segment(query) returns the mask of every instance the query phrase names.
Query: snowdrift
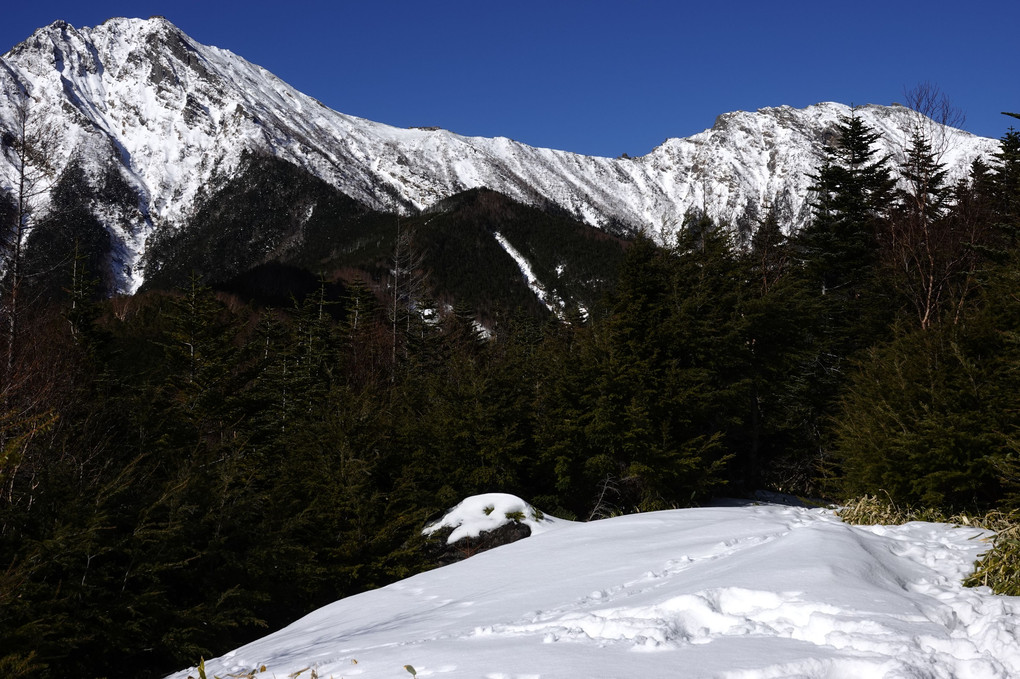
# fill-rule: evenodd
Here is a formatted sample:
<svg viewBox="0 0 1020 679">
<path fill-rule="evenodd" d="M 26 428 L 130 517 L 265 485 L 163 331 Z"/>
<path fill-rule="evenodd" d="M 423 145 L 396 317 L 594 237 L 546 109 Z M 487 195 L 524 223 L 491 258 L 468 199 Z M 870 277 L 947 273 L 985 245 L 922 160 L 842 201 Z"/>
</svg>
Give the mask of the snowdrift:
<svg viewBox="0 0 1020 679">
<path fill-rule="evenodd" d="M 959 585 L 987 544 L 982 530 L 921 522 L 892 527 L 847 526 L 827 510 L 762 505 L 679 510 L 621 517 L 589 523 L 550 521 L 531 537 L 377 590 L 335 602 L 275 633 L 205 664 L 207 675 L 299 676 L 376 678 L 410 676 L 404 666 L 412 666 L 418 677 L 516 679 L 547 677 L 716 677 L 752 679 L 774 677 L 828 678 L 845 677 L 1005 678 L 1020 676 L 1020 600 Z M 490 505 L 512 515 L 517 505 L 505 497 L 482 496 L 461 504 L 468 517 Z M 176 679 L 198 675 L 194 668 L 172 675 Z"/>
</svg>

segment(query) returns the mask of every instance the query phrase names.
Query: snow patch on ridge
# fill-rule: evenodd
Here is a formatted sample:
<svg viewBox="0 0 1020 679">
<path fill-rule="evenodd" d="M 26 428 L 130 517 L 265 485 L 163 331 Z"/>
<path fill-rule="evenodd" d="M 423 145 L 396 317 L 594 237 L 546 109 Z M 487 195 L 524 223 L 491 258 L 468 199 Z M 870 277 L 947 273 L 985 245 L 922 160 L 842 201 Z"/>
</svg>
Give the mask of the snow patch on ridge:
<svg viewBox="0 0 1020 679">
<path fill-rule="evenodd" d="M 500 245 L 517 264 L 529 287 L 540 301 L 555 315 L 561 317 L 564 303 L 548 293 L 531 268 L 530 264 L 524 256 L 510 244 L 508 240 L 499 232 L 494 232 L 494 237 Z"/>
</svg>

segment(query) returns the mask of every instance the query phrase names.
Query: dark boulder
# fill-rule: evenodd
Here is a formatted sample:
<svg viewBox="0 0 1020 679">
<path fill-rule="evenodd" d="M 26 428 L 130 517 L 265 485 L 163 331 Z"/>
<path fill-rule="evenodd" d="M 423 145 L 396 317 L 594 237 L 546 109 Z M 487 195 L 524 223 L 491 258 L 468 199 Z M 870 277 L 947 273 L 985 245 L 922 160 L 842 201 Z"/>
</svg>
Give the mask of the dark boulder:
<svg viewBox="0 0 1020 679">
<path fill-rule="evenodd" d="M 430 534 L 426 541 L 426 551 L 428 560 L 438 566 L 446 565 L 460 561 L 481 552 L 511 543 L 530 536 L 532 531 L 528 525 L 517 521 L 509 521 L 492 530 L 482 531 L 477 537 L 466 537 L 447 545 L 447 540 L 454 530 L 450 527 L 443 527 Z"/>
</svg>

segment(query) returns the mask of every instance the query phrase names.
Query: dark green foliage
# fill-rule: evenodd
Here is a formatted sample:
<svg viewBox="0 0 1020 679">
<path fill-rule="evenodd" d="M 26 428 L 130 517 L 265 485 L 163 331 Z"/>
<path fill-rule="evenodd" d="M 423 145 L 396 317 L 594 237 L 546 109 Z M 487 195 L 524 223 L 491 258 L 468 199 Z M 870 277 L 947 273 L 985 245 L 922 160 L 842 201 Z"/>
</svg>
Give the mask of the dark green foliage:
<svg viewBox="0 0 1020 679">
<path fill-rule="evenodd" d="M 203 282 L 259 302 L 284 306 L 291 295 L 301 300 L 313 279 L 361 276 L 383 299 L 392 281 L 392 254 L 399 230 L 415 234 L 415 249 L 429 276 L 428 296 L 438 303 L 469 306 L 486 324 L 499 309 L 524 308 L 537 317 L 548 315 L 548 310 L 529 288 L 519 266 L 494 237 L 497 232 L 528 259 L 553 304 L 562 301 L 565 308 L 594 308 L 613 285 L 613 273 L 622 256 L 621 240 L 566 217 L 522 205 L 488 189 L 471 190 L 436 204 L 427 213 L 400 217 L 371 211 L 298 167 L 278 159 L 248 155 L 237 174 L 212 189 L 189 225 L 177 233 L 164 232 L 147 250 L 145 290 L 183 285 L 194 271 Z"/>
<path fill-rule="evenodd" d="M 880 136 L 864 124 L 854 111 L 849 116 L 841 118 L 836 131 L 837 138 L 834 146 L 826 148 L 827 160 L 814 178 L 813 194 L 814 219 L 797 237 L 808 275 L 819 284 L 823 294 L 831 294 L 854 299 L 871 276 L 877 260 L 876 225 L 887 209 L 894 185 L 886 158 L 878 156 L 873 146 Z"/>
<path fill-rule="evenodd" d="M 182 285 L 192 271 L 198 272 L 203 282 L 220 283 L 273 260 L 287 261 L 304 246 L 324 257 L 341 243 L 348 248 L 358 243 L 361 218 L 371 217 L 369 210 L 309 173 L 285 161 L 264 156 L 246 155 L 238 171 L 210 194 L 189 225 L 177 233 L 166 232 L 146 250 L 146 289 Z M 330 247 L 329 238 L 338 244 Z"/>
<path fill-rule="evenodd" d="M 953 304 L 932 308 L 931 321 L 913 329 L 902 324 L 892 341 L 877 344 L 861 357 L 859 371 L 851 378 L 834 425 L 845 490 L 850 494 L 888 492 L 895 501 L 951 508 L 978 509 L 1015 502 L 1018 417 L 1016 406 L 1016 387 L 1020 362 L 1017 335 L 1020 330 L 1016 242 L 1011 236 L 1017 220 L 1010 212 L 1009 134 L 1003 140 L 1003 149 L 992 171 L 975 162 L 970 183 L 955 188 L 954 202 L 932 220 L 911 220 L 905 224 L 924 227 L 911 246 L 922 251 L 937 243 L 936 255 L 950 259 L 959 256 L 947 293 Z M 931 165 L 929 174 L 937 176 L 938 169 Z"/>
<path fill-rule="evenodd" d="M 996 162 L 992 171 L 992 200 L 995 211 L 999 218 L 996 224 L 1000 231 L 1005 246 L 1015 248 L 1020 242 L 1020 131 L 1011 127 L 1001 139 L 1000 151 L 996 155 Z"/>
<path fill-rule="evenodd" d="M 556 480 L 556 489 L 565 507 L 581 517 L 605 511 L 607 504 L 627 511 L 636 508 L 645 510 L 686 505 L 707 494 L 720 479 L 722 466 L 729 455 L 724 443 L 733 421 L 733 392 L 741 390 L 742 379 L 730 361 L 735 359 L 720 346 L 734 340 L 738 332 L 732 321 L 734 298 L 712 298 L 730 287 L 735 270 L 725 237 L 704 221 L 689 228 L 675 252 L 663 250 L 640 238 L 628 249 L 608 318 L 571 338 L 571 346 L 548 371 L 551 385 L 544 389 L 538 435 L 544 463 Z"/>
<path fill-rule="evenodd" d="M 739 258 L 748 278 L 746 293 L 742 295 L 739 310 L 748 360 L 746 377 L 748 381 L 747 404 L 742 436 L 745 453 L 741 456 L 743 482 L 754 488 L 763 486 L 786 492 L 818 494 L 815 480 L 818 474 L 817 387 L 815 376 L 819 359 L 819 340 L 822 335 L 823 307 L 811 284 L 797 271 L 790 241 L 781 231 L 771 210 L 755 232 L 750 250 Z"/>
<path fill-rule="evenodd" d="M 878 156 L 874 147 L 879 135 L 864 124 L 854 112 L 838 121 L 835 145 L 825 148 L 827 157 L 811 188 L 814 213 L 811 222 L 795 235 L 793 245 L 798 265 L 794 273 L 811 291 L 805 329 L 811 336 L 810 350 L 797 371 L 797 409 L 802 423 L 799 438 L 813 450 L 814 465 L 825 464 L 827 445 L 824 418 L 833 415 L 849 358 L 888 335 L 888 328 L 894 317 L 895 308 L 886 285 L 879 276 L 880 248 L 879 233 L 886 221 L 894 186 L 887 158 Z"/>
<path fill-rule="evenodd" d="M 488 316 L 494 311 L 492 304 L 495 299 L 508 308 L 523 307 L 539 317 L 546 312 L 529 289 L 519 267 L 492 236 L 513 219 L 506 213 L 521 208 L 500 195 L 486 190 L 475 190 L 444 201 L 433 208 L 427 217 L 409 224 L 409 229 L 417 227 L 418 243 L 430 266 L 432 287 L 439 293 L 440 301 L 449 302 L 455 300 Z M 536 210 L 534 215 L 549 219 Z"/>
<path fill-rule="evenodd" d="M 997 172 L 997 182 L 1002 200 L 1003 212 L 1008 215 L 1016 215 L 1017 194 L 1020 190 L 1020 132 L 1011 126 L 1001 139 L 1001 145 L 996 157 L 999 168 Z M 1016 118 L 1016 114 L 1007 114 Z"/>
<path fill-rule="evenodd" d="M 1017 457 L 1016 442 L 1020 429 L 1016 387 L 1020 373 L 1020 302 L 1015 293 L 1020 286 L 1015 267 L 1004 268 L 986 288 L 982 306 L 969 314 L 960 323 L 926 331 L 901 331 L 893 341 L 869 351 L 842 401 L 842 416 L 836 423 L 836 450 L 841 460 L 848 494 L 885 490 L 895 502 L 958 509 L 982 510 L 1002 503 L 1015 481 L 1009 472 Z"/>
<path fill-rule="evenodd" d="M 92 213 L 91 205 L 97 196 L 78 160 L 72 158 L 52 190 L 50 212 L 31 230 L 25 250 L 25 269 L 29 274 L 26 296 L 36 305 L 49 305 L 65 297 L 75 287 L 82 288 L 81 279 L 91 279 L 91 296 L 97 299 L 113 293 L 112 282 L 108 278 L 111 241 L 106 229 Z"/>
<path fill-rule="evenodd" d="M 546 287 L 547 301 L 555 306 L 560 299 L 566 309 L 583 307 L 592 310 L 612 287 L 612 275 L 624 255 L 620 240 L 571 219 L 519 204 L 500 194 L 486 189 L 475 189 L 441 202 L 420 217 L 409 220 L 405 227 L 415 230 L 418 243 L 430 271 L 430 281 L 438 301 L 461 304 L 474 310 L 478 317 L 487 321 L 500 309 L 523 308 L 540 319 L 549 313 L 528 286 L 520 267 L 496 239 L 497 233 L 527 259 L 535 276 Z"/>
<path fill-rule="evenodd" d="M 921 220 L 934 221 L 944 215 L 948 207 L 950 189 L 946 181 L 946 170 L 928 136 L 922 129 L 915 129 L 910 141 L 905 160 L 899 172 L 906 182 L 907 188 L 899 191 L 899 196 L 902 207 Z"/>
<path fill-rule="evenodd" d="M 310 296 L 292 318 L 250 327 L 195 281 L 182 295 L 140 298 L 104 321 L 110 336 L 90 359 L 105 364 L 105 372 L 73 381 L 76 371 L 53 366 L 71 384 L 58 390 L 67 396 L 46 401 L 60 411 L 48 436 L 36 435 L 11 479 L 0 513 L 0 548 L 11 569 L 0 586 L 4 599 L 0 657 L 12 667 L 48 666 L 59 676 L 155 676 L 237 645 L 270 625 L 279 626 L 328 601 L 408 573 L 407 557 L 398 555 L 412 528 L 395 535 L 380 526 L 385 513 L 375 472 L 386 410 L 370 388 L 347 386 L 341 372 L 346 349 L 322 297 Z"/>
</svg>

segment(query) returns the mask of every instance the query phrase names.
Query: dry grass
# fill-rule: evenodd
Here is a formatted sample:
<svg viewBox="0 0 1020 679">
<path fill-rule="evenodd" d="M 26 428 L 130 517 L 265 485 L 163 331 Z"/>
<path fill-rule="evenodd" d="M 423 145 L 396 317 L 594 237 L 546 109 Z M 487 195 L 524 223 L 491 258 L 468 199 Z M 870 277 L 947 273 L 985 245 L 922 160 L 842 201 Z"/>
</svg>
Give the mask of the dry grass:
<svg viewBox="0 0 1020 679">
<path fill-rule="evenodd" d="M 992 512 L 987 515 L 987 522 L 981 526 L 997 532 L 992 540 L 992 548 L 975 563 L 975 572 L 964 581 L 964 586 L 989 586 L 995 593 L 1011 596 L 1020 596 L 1020 511 L 1016 510 L 1009 513 Z"/>
<path fill-rule="evenodd" d="M 897 525 L 913 521 L 937 522 L 976 527 L 993 531 L 996 535 L 990 539 L 991 549 L 982 555 L 975 564 L 975 572 L 962 583 L 967 587 L 988 586 L 999 595 L 1020 596 L 1020 509 L 1009 512 L 994 510 L 982 516 L 963 514 L 948 515 L 939 509 L 903 507 L 898 506 L 890 500 L 872 496 L 863 496 L 847 503 L 837 511 L 837 515 L 847 523 L 859 525 Z"/>
</svg>

